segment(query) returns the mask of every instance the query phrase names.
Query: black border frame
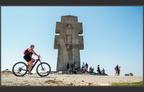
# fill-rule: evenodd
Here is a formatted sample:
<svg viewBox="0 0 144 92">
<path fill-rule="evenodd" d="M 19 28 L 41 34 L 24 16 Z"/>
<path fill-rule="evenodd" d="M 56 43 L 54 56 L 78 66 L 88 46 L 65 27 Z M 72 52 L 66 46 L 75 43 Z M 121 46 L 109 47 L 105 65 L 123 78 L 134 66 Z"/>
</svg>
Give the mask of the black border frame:
<svg viewBox="0 0 144 92">
<path fill-rule="evenodd" d="M 143 6 L 143 16 L 144 14 L 144 4 L 143 0 L 0 0 L 0 6 L 139 6 Z M 116 90 L 123 91 L 127 91 L 125 90 L 132 91 L 137 91 L 137 89 L 138 87 L 140 91 L 143 87 L 144 89 L 144 82 L 143 82 L 143 86 L 137 87 L 123 87 L 119 86 L 117 87 L 111 86 L 109 87 L 105 86 L 99 87 L 101 86 L 93 87 L 94 86 L 90 87 L 73 87 L 74 86 L 70 87 L 56 87 L 40 86 L 30 86 L 32 87 L 25 86 L 21 87 L 7 86 L 1 86 L 1 74 L 0 76 L 0 89 L 6 91 L 10 90 L 15 91 L 30 91 L 28 90 L 37 91 L 50 91 L 48 90 L 57 91 L 75 91 L 73 90 L 88 91 L 92 90 L 99 91 L 116 91 Z M 0 15 L 0 30 L 1 30 L 1 13 Z M 144 72 L 143 74 L 143 79 L 144 81 Z M 1 48 L 0 49 L 0 55 L 1 55 Z M 144 20 L 144 15 L 143 17 L 143 22 Z M 1 66 L 0 66 L 0 72 L 1 70 Z M 0 13 L 1 11 L 1 7 L 0 8 Z M 143 31 L 144 30 L 144 27 L 143 25 Z M 143 32 L 142 36 L 143 34 L 144 36 L 144 32 L 144 31 Z M 0 42 L 0 47 L 1 47 L 1 43 Z M 0 31 L 0 35 L 1 35 L 1 31 Z M 144 50 L 143 48 L 143 52 L 144 54 Z M 0 56 L 0 60 L 1 60 L 1 56 Z M 144 41 L 143 39 L 143 44 L 144 42 Z M 143 35 L 143 38 L 144 39 L 144 37 Z M 0 63 L 0 64 L 1 65 L 1 61 Z M 143 68 L 144 71 L 144 66 Z M 144 63 L 142 64 L 144 65 Z M 143 47 L 144 49 L 144 46 Z"/>
<path fill-rule="evenodd" d="M 42 6 L 40 5 L 45 6 L 45 5 L 48 6 L 90 6 L 88 5 L 93 6 L 104 6 L 102 5 L 107 6 L 107 5 L 110 6 L 108 5 L 113 6 L 143 6 L 144 4 L 143 0 L 0 0 L 0 6 L 16 6 L 14 5 L 19 6 Z"/>
</svg>

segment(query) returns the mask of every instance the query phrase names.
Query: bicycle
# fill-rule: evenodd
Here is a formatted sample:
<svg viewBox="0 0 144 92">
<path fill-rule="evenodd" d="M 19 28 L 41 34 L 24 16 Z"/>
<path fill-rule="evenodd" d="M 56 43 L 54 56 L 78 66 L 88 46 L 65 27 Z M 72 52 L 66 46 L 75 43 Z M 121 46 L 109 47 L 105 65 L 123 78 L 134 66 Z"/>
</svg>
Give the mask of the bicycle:
<svg viewBox="0 0 144 92">
<path fill-rule="evenodd" d="M 37 74 L 42 77 L 47 77 L 45 76 L 49 75 L 50 71 L 51 73 L 51 68 L 49 64 L 45 62 L 41 62 L 40 58 L 38 56 L 38 60 L 37 58 L 33 65 L 31 70 L 31 72 L 39 60 L 40 64 L 39 63 L 36 69 Z M 12 71 L 14 75 L 18 77 L 23 77 L 26 73 L 27 75 L 28 69 L 28 65 L 24 62 L 18 62 L 14 64 L 12 68 Z"/>
</svg>

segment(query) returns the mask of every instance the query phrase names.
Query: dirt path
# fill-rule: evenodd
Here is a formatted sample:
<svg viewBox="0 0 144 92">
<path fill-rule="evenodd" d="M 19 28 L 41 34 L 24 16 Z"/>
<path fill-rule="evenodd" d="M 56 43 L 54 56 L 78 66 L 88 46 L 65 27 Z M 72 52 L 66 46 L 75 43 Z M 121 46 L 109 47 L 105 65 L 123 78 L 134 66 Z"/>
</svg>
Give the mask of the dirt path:
<svg viewBox="0 0 144 92">
<path fill-rule="evenodd" d="M 26 75 L 23 77 L 16 77 L 15 75 L 11 74 L 2 74 L 1 77 L 1 82 L 2 86 L 111 86 L 112 83 L 125 82 L 139 82 L 143 80 L 143 77 L 141 76 L 103 76 L 93 75 L 77 74 L 78 75 L 72 74 L 51 74 L 46 77 L 40 77 L 36 74 L 30 75 Z"/>
</svg>

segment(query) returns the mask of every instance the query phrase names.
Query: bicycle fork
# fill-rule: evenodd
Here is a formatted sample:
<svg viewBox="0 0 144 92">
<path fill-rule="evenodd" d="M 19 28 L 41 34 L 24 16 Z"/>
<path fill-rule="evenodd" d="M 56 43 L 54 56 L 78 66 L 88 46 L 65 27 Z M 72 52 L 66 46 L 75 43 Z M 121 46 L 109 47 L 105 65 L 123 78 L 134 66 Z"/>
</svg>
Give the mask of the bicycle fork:
<svg viewBox="0 0 144 92">
<path fill-rule="evenodd" d="M 43 71 L 44 69 L 42 65 L 42 63 L 40 63 L 42 68 Z"/>
</svg>

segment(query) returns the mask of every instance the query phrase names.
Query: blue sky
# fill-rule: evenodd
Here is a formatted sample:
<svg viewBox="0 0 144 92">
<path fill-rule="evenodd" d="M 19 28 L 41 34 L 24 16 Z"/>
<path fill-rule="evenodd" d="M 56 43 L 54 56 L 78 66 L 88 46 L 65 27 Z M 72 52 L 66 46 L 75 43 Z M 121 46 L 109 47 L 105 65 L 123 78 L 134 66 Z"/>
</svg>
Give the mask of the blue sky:
<svg viewBox="0 0 144 92">
<path fill-rule="evenodd" d="M 23 58 L 23 51 L 27 48 L 32 44 L 36 45 L 34 51 L 42 56 L 42 60 L 49 63 L 53 69 L 51 70 L 56 70 L 57 56 L 58 50 L 54 50 L 54 38 L 55 34 L 56 22 L 61 21 L 61 16 L 68 15 L 78 16 L 78 21 L 83 23 L 83 27 L 84 45 L 84 50 L 80 50 L 81 64 L 84 62 L 89 64 L 89 66 L 94 67 L 94 71 L 96 72 L 97 65 L 99 64 L 101 69 L 104 68 L 107 74 L 112 76 L 115 74 L 114 67 L 118 64 L 121 68 L 121 73 L 122 77 L 125 73 L 132 73 L 136 76 L 142 76 L 143 74 L 142 43 L 142 32 L 143 25 L 142 27 L 143 21 L 142 6 L 70 6 L 13 6 L 2 6 L 1 10 L 1 20 L 2 18 L 1 24 L 2 28 L 1 29 L 2 57 L 1 62 L 1 69 L 3 70 L 12 68 L 13 64 L 19 61 L 27 62 Z M 36 59 L 38 57 L 32 56 Z"/>
</svg>

